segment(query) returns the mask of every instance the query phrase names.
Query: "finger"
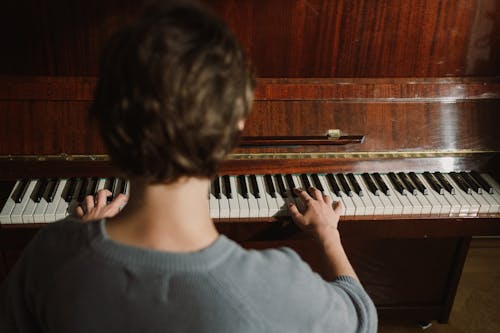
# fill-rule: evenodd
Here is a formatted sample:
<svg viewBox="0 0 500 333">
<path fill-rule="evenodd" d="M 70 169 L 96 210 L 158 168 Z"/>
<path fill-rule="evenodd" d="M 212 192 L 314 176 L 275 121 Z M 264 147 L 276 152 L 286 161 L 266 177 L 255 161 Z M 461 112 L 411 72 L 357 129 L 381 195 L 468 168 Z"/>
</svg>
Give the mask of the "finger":
<svg viewBox="0 0 500 333">
<path fill-rule="evenodd" d="M 335 202 L 334 208 L 334 212 L 340 215 L 341 213 L 342 215 L 343 207 L 343 206 L 341 201 L 336 201 L 338 202 Z"/>
<path fill-rule="evenodd" d="M 78 206 L 75 211 L 76 216 L 80 218 L 81 218 L 85 215 L 82 207 L 80 206 Z"/>
<path fill-rule="evenodd" d="M 83 211 L 87 213 L 94 209 L 95 205 L 94 201 L 94 197 L 91 195 L 89 195 L 85 197 L 84 204 L 82 205 L 83 207 Z"/>
<path fill-rule="evenodd" d="M 322 193 L 317 188 L 311 187 L 310 187 L 308 191 L 312 196 L 315 199 L 319 201 L 321 201 L 322 197 Z"/>
<path fill-rule="evenodd" d="M 99 207 L 103 207 L 107 205 L 107 197 L 113 194 L 108 190 L 106 189 L 102 189 L 98 191 L 96 195 L 96 206 Z"/>
<path fill-rule="evenodd" d="M 311 196 L 305 191 L 301 189 L 295 188 L 297 189 L 294 189 L 295 192 L 306 204 L 312 200 L 313 200 Z"/>
<path fill-rule="evenodd" d="M 331 206 L 333 203 L 333 201 L 331 197 L 327 195 L 323 195 L 323 201 L 329 206 Z"/>
<path fill-rule="evenodd" d="M 128 197 L 125 195 L 120 193 L 108 206 L 110 210 L 114 211 L 119 212 L 120 208 L 126 204 L 128 200 Z"/>
<path fill-rule="evenodd" d="M 295 223 L 299 224 L 300 225 L 305 225 L 304 217 L 299 211 L 296 205 L 292 203 L 291 202 L 288 206 L 289 211 L 291 216 Z"/>
</svg>

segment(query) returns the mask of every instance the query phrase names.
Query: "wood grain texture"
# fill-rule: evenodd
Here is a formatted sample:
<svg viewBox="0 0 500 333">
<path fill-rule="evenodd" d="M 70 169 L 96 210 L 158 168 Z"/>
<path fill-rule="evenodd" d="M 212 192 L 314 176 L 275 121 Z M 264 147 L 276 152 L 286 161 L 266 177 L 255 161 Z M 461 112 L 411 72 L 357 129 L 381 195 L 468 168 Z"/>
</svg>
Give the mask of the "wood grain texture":
<svg viewBox="0 0 500 333">
<path fill-rule="evenodd" d="M 500 9 L 495 0 L 426 0 L 406 1 L 392 0 L 380 1 L 282 0 L 264 1 L 242 0 L 205 0 L 234 31 L 248 52 L 259 77 L 414 77 L 493 76 L 500 74 L 500 65 L 497 60 L 500 56 Z M 3 3 L 0 13 L 0 37 L 4 51 L 0 55 L 0 74 L 82 76 L 97 75 L 98 54 L 106 39 L 121 26 L 129 22 L 140 13 L 145 1 L 105 1 L 22 0 Z"/>
<path fill-rule="evenodd" d="M 500 151 L 500 142 L 496 126 L 500 121 L 499 105 L 500 85 L 497 79 L 487 79 L 483 82 L 478 78 L 474 79 L 434 80 L 394 79 L 352 80 L 320 80 L 316 79 L 284 80 L 260 80 L 253 109 L 248 119 L 244 136 L 324 136 L 328 129 L 341 129 L 344 135 L 365 135 L 365 143 L 335 147 L 267 148 L 235 150 L 242 153 L 269 152 L 281 153 L 294 152 L 375 152 L 379 151 L 452 150 L 466 149 Z M 86 114 L 92 95 L 95 78 L 25 77 L 4 77 L 0 81 L 0 155 L 21 154 L 105 154 L 105 149 L 95 127 L 89 123 Z"/>
</svg>

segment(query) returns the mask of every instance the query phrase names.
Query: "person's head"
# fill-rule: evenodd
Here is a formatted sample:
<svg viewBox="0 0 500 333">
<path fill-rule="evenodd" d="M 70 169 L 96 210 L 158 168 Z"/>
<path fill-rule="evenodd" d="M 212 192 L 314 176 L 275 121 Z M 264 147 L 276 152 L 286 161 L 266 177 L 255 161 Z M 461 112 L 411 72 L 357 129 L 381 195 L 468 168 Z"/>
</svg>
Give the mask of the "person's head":
<svg viewBox="0 0 500 333">
<path fill-rule="evenodd" d="M 204 7 L 191 1 L 163 1 L 148 7 L 141 18 L 133 24 L 115 33 L 105 47 L 101 57 L 100 72 L 93 102 L 89 111 L 91 119 L 96 120 L 112 161 L 119 169 L 131 177 L 141 177 L 152 183 L 172 182 L 183 176 L 208 177 L 214 175 L 219 164 L 237 143 L 240 131 L 239 125 L 250 111 L 253 97 L 253 80 L 241 46 L 225 24 Z"/>
</svg>

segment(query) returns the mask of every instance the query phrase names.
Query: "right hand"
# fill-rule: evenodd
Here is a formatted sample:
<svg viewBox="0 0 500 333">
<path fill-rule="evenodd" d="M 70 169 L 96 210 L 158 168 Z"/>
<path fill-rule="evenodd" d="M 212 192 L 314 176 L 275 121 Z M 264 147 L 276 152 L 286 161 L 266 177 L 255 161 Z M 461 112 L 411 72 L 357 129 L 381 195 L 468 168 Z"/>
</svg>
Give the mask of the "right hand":
<svg viewBox="0 0 500 333">
<path fill-rule="evenodd" d="M 125 206 L 128 200 L 128 196 L 120 193 L 111 203 L 107 204 L 107 197 L 111 196 L 112 192 L 106 189 L 103 189 L 98 191 L 95 197 L 91 195 L 86 196 L 84 200 L 81 205 L 76 208 L 76 216 L 80 218 L 84 222 L 95 220 L 99 220 L 105 218 L 109 218 L 113 217 L 119 213 L 121 209 Z"/>
<path fill-rule="evenodd" d="M 306 206 L 306 209 L 304 213 L 300 212 L 295 204 L 291 203 L 289 206 L 289 210 L 292 218 L 297 225 L 302 229 L 311 233 L 315 236 L 322 240 L 329 237 L 329 236 L 337 233 L 337 226 L 342 210 L 342 205 L 340 201 L 334 203 L 330 197 L 321 193 L 322 192 L 315 188 L 309 188 L 311 195 L 302 189 L 294 189 Z"/>
</svg>

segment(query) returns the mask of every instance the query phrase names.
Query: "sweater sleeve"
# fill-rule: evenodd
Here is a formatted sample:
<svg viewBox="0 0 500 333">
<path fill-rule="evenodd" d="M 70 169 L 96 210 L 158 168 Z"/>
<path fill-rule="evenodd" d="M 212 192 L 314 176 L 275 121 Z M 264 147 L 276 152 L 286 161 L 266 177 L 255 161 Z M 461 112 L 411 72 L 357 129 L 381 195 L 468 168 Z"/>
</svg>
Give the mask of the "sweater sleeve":
<svg viewBox="0 0 500 333">
<path fill-rule="evenodd" d="M 377 332 L 377 323 L 378 321 L 376 309 L 371 299 L 357 280 L 350 276 L 338 276 L 334 281 L 330 282 L 331 287 L 342 290 L 346 297 L 346 301 L 351 302 L 355 310 L 355 317 L 357 320 L 357 332 Z"/>
<path fill-rule="evenodd" d="M 377 314 L 374 304 L 359 282 L 349 276 L 339 276 L 333 281 L 326 281 L 316 273 L 312 271 L 309 265 L 300 258 L 296 252 L 288 248 L 260 251 L 249 251 L 237 259 L 237 264 L 238 278 L 245 281 L 245 291 L 241 291 L 243 284 L 239 284 L 239 292 L 246 301 L 263 324 L 270 328 L 269 331 L 290 332 L 332 332 L 355 333 L 375 333 L 377 329 Z M 235 285 L 239 282 L 235 280 L 230 283 Z M 235 279 L 235 275 L 231 275 L 231 279 Z"/>
</svg>

